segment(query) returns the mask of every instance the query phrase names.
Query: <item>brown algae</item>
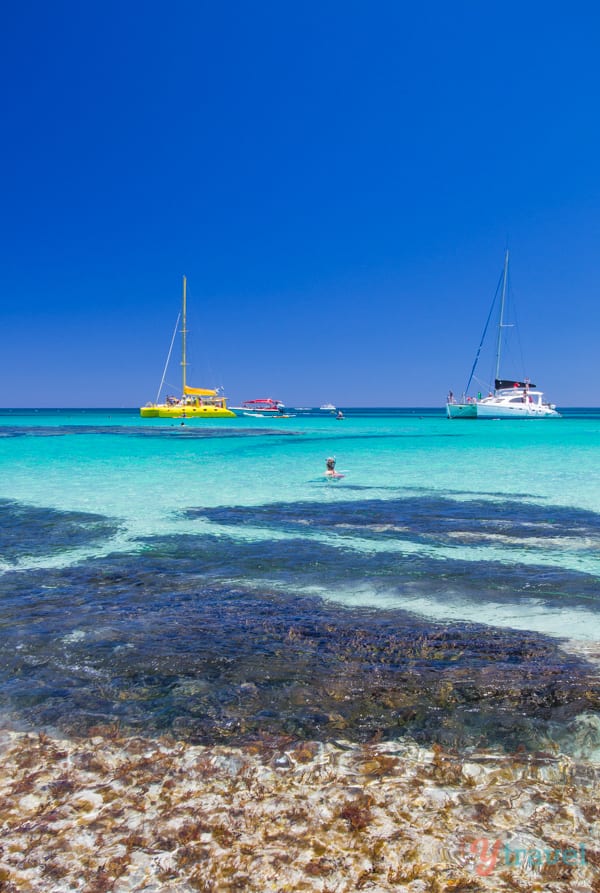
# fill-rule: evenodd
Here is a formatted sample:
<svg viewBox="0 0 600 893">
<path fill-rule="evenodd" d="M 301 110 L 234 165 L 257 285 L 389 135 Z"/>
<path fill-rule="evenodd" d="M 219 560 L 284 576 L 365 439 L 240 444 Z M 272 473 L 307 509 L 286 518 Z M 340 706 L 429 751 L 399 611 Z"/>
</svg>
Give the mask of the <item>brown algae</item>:
<svg viewBox="0 0 600 893">
<path fill-rule="evenodd" d="M 538 890 L 597 892 L 600 863 L 600 773 L 595 765 L 558 754 L 474 750 L 466 754 L 396 740 L 363 745 L 341 740 L 329 743 L 271 738 L 243 747 L 193 745 L 165 738 L 119 737 L 109 728 L 88 739 L 75 740 L 11 731 L 1 733 L 0 820 L 1 824 L 0 889 L 6 893 L 41 891 L 47 893 L 152 890 L 187 891 L 319 891 L 333 893 L 355 890 L 387 891 Z"/>
</svg>

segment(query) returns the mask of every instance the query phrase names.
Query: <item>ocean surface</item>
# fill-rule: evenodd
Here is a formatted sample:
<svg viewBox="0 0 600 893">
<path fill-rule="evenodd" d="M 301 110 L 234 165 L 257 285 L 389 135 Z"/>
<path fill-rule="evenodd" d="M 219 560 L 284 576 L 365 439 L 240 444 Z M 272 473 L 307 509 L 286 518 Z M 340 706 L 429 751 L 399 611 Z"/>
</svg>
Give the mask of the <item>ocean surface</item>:
<svg viewBox="0 0 600 893">
<path fill-rule="evenodd" d="M 244 743 L 267 734 L 313 739 L 383 740 L 400 737 L 455 747 L 549 748 L 596 755 L 600 695 L 600 409 L 569 409 L 559 421 L 447 421 L 442 409 L 344 409 L 344 420 L 317 409 L 274 420 L 242 417 L 215 421 L 142 420 L 136 410 L 5 410 L 0 412 L 0 705 L 3 726 L 84 736 L 112 723 L 138 734 L 170 734 L 195 743 Z M 343 479 L 324 477 L 326 457 L 333 455 Z"/>
</svg>

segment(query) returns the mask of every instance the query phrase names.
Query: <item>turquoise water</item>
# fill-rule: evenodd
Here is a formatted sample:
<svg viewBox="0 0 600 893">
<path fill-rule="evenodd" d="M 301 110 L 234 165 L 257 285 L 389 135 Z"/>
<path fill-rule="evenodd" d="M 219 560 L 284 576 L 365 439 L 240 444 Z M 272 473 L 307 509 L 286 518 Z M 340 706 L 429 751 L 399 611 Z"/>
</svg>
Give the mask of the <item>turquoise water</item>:
<svg viewBox="0 0 600 893">
<path fill-rule="evenodd" d="M 371 642 L 373 659 L 361 656 L 360 673 L 382 676 L 415 639 L 445 643 L 422 677 L 458 684 L 458 662 L 474 686 L 491 659 L 514 689 L 513 671 L 530 673 L 531 688 L 513 710 L 536 717 L 531 694 L 545 688 L 550 667 L 582 686 L 592 668 L 574 656 L 600 644 L 600 410 L 570 410 L 562 420 L 474 422 L 447 420 L 441 411 L 415 410 L 345 410 L 344 421 L 317 410 L 278 420 L 241 418 L 210 422 L 142 420 L 135 410 L 5 411 L 0 414 L 0 581 L 3 670 L 7 678 L 2 709 L 15 722 L 86 729 L 99 719 L 168 728 L 203 740 L 254 733 L 266 724 L 304 735 L 332 724 L 318 715 L 340 716 L 339 702 L 325 684 L 341 663 L 349 669 L 345 684 L 356 700 L 357 678 L 355 631 L 360 627 Z M 432 735 L 440 716 L 430 711 L 406 719 L 400 708 L 366 707 L 362 701 L 362 720 L 341 711 L 343 727 L 359 734 L 382 728 Z M 457 741 L 469 726 L 466 694 L 461 709 L 449 709 L 447 720 Z M 344 477 L 334 482 L 324 477 L 325 458 L 333 454 Z M 263 678 L 276 666 L 268 686 Z"/>
</svg>

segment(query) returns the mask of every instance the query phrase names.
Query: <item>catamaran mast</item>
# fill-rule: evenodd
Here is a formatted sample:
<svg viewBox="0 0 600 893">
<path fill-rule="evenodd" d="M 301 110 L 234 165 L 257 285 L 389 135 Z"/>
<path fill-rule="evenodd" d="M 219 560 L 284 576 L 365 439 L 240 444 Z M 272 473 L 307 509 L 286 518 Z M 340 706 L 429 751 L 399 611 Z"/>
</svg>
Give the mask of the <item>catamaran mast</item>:
<svg viewBox="0 0 600 893">
<path fill-rule="evenodd" d="M 504 326 L 504 318 L 505 302 L 507 286 L 508 268 L 509 252 L 507 248 L 505 255 L 502 290 L 498 331 L 498 335 L 496 355 L 495 379 L 499 380 L 502 336 L 502 330 Z"/>
<path fill-rule="evenodd" d="M 185 394 L 186 384 L 186 368 L 187 364 L 186 359 L 186 336 L 187 332 L 186 325 L 186 292 L 187 280 L 184 274 L 183 279 L 182 315 L 182 359 L 181 363 L 182 369 L 183 388 L 182 393 Z"/>
</svg>

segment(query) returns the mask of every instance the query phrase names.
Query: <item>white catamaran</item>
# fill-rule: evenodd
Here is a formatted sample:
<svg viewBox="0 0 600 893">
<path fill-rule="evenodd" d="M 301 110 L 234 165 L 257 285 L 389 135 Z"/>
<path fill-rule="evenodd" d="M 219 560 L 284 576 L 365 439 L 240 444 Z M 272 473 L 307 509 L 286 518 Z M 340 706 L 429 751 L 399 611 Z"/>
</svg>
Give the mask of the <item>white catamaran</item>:
<svg viewBox="0 0 600 893">
<path fill-rule="evenodd" d="M 542 392 L 526 378 L 520 381 L 500 378 L 500 370 L 503 329 L 507 327 L 504 321 L 508 276 L 508 266 L 509 254 L 507 249 L 505 254 L 497 338 L 494 389 L 486 397 L 471 397 L 467 396 L 473 378 L 496 298 L 495 296 L 464 394 L 460 401 L 456 401 L 452 393 L 449 393 L 446 405 L 447 417 L 451 419 L 532 419 L 561 418 L 554 405 L 544 401 Z"/>
</svg>

